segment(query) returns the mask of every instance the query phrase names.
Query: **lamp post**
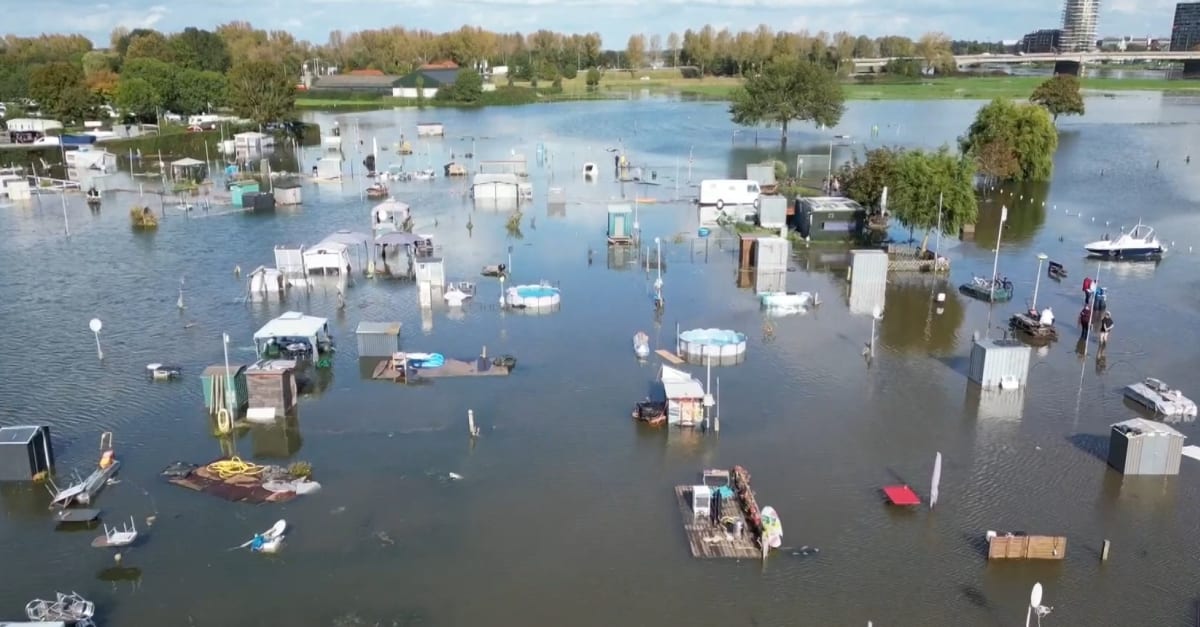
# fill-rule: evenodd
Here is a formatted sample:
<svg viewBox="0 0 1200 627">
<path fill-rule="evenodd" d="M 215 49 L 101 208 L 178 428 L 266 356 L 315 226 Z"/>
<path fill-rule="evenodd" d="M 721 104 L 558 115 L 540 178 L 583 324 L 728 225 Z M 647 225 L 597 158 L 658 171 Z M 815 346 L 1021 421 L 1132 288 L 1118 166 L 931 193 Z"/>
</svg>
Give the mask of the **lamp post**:
<svg viewBox="0 0 1200 627">
<path fill-rule="evenodd" d="M 876 305 L 872 311 L 872 324 L 870 344 L 870 358 L 874 357 L 876 337 L 876 325 L 882 318 L 883 314 L 883 310 L 881 306 Z"/>
<path fill-rule="evenodd" d="M 832 190 L 832 182 L 833 174 L 832 169 L 833 151 L 834 141 L 831 137 L 829 144 L 828 163 L 827 173 L 828 183 L 830 189 L 825 193 L 829 194 Z"/>
<path fill-rule="evenodd" d="M 228 333 L 222 333 L 223 345 L 226 394 L 225 393 L 226 408 L 230 413 L 231 421 L 234 408 L 233 401 L 233 389 L 228 352 L 228 346 L 230 339 Z"/>
<path fill-rule="evenodd" d="M 99 334 L 102 328 L 102 324 L 101 320 L 97 318 L 92 318 L 89 323 L 89 329 L 94 333 L 98 359 L 103 361 L 103 355 L 99 338 Z"/>
<path fill-rule="evenodd" d="M 1036 305 L 1040 283 L 1041 272 L 1043 263 L 1049 258 L 1045 253 L 1040 253 L 1037 255 L 1038 263 L 1038 268 L 1032 299 L 1031 310 L 1037 311 Z"/>
<path fill-rule="evenodd" d="M 991 278 L 989 296 L 989 303 L 994 302 L 995 286 L 997 280 L 998 268 L 998 257 L 1003 229 L 1006 222 L 1008 213 L 1006 206 L 1002 206 L 1000 220 L 997 235 L 997 241 L 994 256 L 993 272 Z"/>
</svg>

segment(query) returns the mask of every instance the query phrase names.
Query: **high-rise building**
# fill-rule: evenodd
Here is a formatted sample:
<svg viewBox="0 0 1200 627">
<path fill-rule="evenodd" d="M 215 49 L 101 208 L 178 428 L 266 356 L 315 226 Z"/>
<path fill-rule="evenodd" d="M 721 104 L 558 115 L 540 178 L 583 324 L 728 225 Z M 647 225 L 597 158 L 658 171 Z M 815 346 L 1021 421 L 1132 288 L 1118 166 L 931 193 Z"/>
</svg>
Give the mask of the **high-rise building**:
<svg viewBox="0 0 1200 627">
<path fill-rule="evenodd" d="M 1063 31 L 1061 41 L 1062 52 L 1086 52 L 1095 48 L 1097 39 L 1096 35 L 1100 0 L 1065 0 L 1063 12 Z"/>
<path fill-rule="evenodd" d="M 1170 47 L 1170 51 L 1190 51 L 1200 46 L 1200 2 L 1177 3 L 1174 19 Z"/>
<path fill-rule="evenodd" d="M 1058 52 L 1061 47 L 1062 37 L 1062 29 L 1043 29 L 1026 34 L 1017 46 L 1017 51 L 1028 54 L 1037 53 L 1049 53 Z"/>
</svg>

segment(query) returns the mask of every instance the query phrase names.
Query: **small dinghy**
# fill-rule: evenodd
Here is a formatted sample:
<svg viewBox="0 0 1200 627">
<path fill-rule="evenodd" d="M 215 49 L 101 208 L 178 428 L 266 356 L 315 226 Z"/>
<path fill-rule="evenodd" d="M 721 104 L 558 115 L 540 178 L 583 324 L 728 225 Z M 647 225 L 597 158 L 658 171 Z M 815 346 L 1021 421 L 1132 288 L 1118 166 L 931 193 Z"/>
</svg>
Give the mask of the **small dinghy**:
<svg viewBox="0 0 1200 627">
<path fill-rule="evenodd" d="M 761 541 L 764 548 L 780 548 L 782 544 L 783 530 L 781 520 L 772 506 L 766 506 L 761 511 L 762 533 L 762 537 Z"/>
<path fill-rule="evenodd" d="M 280 519 L 269 529 L 261 533 L 255 534 L 253 538 L 236 548 L 250 548 L 252 552 L 271 553 L 277 552 L 282 545 L 287 527 L 286 520 Z"/>
<path fill-rule="evenodd" d="M 648 335 L 640 331 L 633 336 L 633 346 L 635 354 L 639 359 L 644 359 L 650 354 L 649 339 Z"/>
<path fill-rule="evenodd" d="M 131 525 L 122 529 L 110 528 L 104 525 L 104 535 L 96 538 L 91 542 L 92 547 L 97 548 L 119 547 L 131 545 L 138 538 L 138 532 L 133 518 L 131 517 Z"/>
<path fill-rule="evenodd" d="M 1013 296 L 1013 284 L 1006 278 L 995 281 L 983 277 L 975 276 L 970 282 L 960 285 L 959 291 L 974 298 L 988 302 L 1008 302 Z"/>
</svg>

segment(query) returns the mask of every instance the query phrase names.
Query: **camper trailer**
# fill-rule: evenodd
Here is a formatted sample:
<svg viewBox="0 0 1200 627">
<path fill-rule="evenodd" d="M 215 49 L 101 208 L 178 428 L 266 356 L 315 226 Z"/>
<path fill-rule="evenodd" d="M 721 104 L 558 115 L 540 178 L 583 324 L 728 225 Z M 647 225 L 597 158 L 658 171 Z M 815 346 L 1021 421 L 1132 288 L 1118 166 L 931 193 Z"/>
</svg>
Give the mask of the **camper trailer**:
<svg viewBox="0 0 1200 627">
<path fill-rule="evenodd" d="M 733 180 L 705 180 L 701 181 L 699 201 L 700 206 L 714 206 L 719 210 L 728 205 L 752 205 L 757 208 L 761 190 L 758 182 L 745 179 L 735 179 Z"/>
</svg>

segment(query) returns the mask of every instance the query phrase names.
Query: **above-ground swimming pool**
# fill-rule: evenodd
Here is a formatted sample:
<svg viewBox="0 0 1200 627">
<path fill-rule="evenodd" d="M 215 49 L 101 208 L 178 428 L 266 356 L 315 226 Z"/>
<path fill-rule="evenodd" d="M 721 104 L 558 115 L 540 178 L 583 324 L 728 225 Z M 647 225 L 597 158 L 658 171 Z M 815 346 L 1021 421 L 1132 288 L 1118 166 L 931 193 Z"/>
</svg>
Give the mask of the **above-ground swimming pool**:
<svg viewBox="0 0 1200 627">
<path fill-rule="evenodd" d="M 509 307 L 532 309 L 548 309 L 556 307 L 560 304 L 561 297 L 559 289 L 548 285 L 521 285 L 507 288 L 506 301 Z"/>
<path fill-rule="evenodd" d="M 693 329 L 678 333 L 677 352 L 679 356 L 692 363 L 703 364 L 710 362 L 714 365 L 730 365 L 740 363 L 744 360 L 747 342 L 746 334 L 730 330 L 710 329 Z"/>
</svg>

